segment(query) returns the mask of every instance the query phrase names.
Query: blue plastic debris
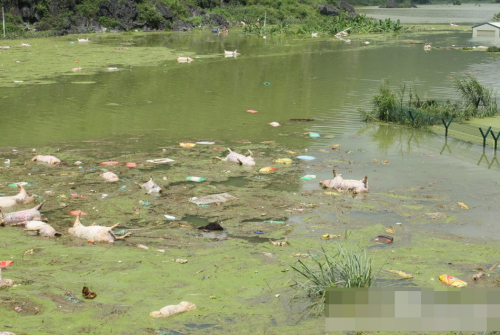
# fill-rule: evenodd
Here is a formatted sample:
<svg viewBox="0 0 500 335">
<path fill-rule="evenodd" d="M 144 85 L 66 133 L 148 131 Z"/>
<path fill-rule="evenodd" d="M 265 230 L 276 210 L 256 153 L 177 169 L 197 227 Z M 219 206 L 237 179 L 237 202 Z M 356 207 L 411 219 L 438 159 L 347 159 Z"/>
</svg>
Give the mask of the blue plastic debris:
<svg viewBox="0 0 500 335">
<path fill-rule="evenodd" d="M 320 134 L 312 132 L 310 132 L 309 135 L 311 137 L 320 137 Z"/>
<path fill-rule="evenodd" d="M 296 158 L 303 160 L 312 160 L 316 159 L 315 157 L 306 155 L 301 155 L 303 156 L 297 156 Z"/>
</svg>

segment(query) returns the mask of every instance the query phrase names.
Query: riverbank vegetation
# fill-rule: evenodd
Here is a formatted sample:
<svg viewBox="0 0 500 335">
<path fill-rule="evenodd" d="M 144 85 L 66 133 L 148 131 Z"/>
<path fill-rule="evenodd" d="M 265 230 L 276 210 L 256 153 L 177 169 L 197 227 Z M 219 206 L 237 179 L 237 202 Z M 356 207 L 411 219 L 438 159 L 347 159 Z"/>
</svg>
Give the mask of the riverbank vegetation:
<svg viewBox="0 0 500 335">
<path fill-rule="evenodd" d="M 296 264 L 291 268 L 308 280 L 299 284 L 299 292 L 305 292 L 313 301 L 310 306 L 310 312 L 323 312 L 325 300 L 328 288 L 339 287 L 351 288 L 356 287 L 371 287 L 375 282 L 374 274 L 372 269 L 373 259 L 367 254 L 366 250 L 361 250 L 355 251 L 351 248 L 344 247 L 339 245 L 333 255 L 329 253 L 322 247 L 321 256 L 313 255 L 309 255 L 312 261 L 311 266 L 299 259 Z"/>
<path fill-rule="evenodd" d="M 456 120 L 468 120 L 473 117 L 486 117 L 498 115 L 500 113 L 497 103 L 496 92 L 479 83 L 473 75 L 469 74 L 463 78 L 455 78 L 451 77 L 452 84 L 460 98 L 452 103 L 449 99 L 445 102 L 438 102 L 432 99 L 421 99 L 414 88 L 408 87 L 404 84 L 400 85 L 399 90 L 392 89 L 386 81 L 382 82 L 379 88 L 379 93 L 373 97 L 372 102 L 373 107 L 371 111 L 360 110 L 364 117 L 365 121 L 371 121 L 376 120 L 388 122 L 392 122 L 419 127 L 436 124 L 443 119 L 448 119 L 452 117 Z"/>
</svg>

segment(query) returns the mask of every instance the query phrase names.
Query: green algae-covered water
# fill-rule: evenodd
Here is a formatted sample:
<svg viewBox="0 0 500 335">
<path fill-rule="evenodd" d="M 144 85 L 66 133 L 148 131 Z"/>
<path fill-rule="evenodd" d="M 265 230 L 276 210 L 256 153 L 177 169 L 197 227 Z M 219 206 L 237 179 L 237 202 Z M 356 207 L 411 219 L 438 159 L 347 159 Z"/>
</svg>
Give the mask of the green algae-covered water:
<svg viewBox="0 0 500 335">
<path fill-rule="evenodd" d="M 28 41 L 32 47 L 20 47 L 20 41 L 11 41 L 12 48 L 0 52 L 0 122 L 1 196 L 17 194 L 11 183 L 27 182 L 26 190 L 46 202 L 41 212 L 63 236 L 49 240 L 10 226 L 0 228 L 0 260 L 15 260 L 13 265 L 1 273 L 17 285 L 0 291 L 0 330 L 30 334 L 324 334 L 323 318 L 301 319 L 310 300 L 294 288 L 302 279 L 290 269 L 297 259 L 294 254 L 315 253 L 322 247 L 330 251 L 338 244 L 366 248 L 375 259 L 379 285 L 440 287 L 438 276 L 447 273 L 480 287 L 498 287 L 498 267 L 477 284 L 470 278 L 479 268 L 488 269 L 498 262 L 499 233 L 497 227 L 500 166 L 492 148 L 439 135 L 443 131 L 427 132 L 398 126 L 362 123 L 357 108 L 367 108 L 382 78 L 397 87 L 401 82 L 414 86 L 421 97 L 442 100 L 456 97 L 448 78 L 472 72 L 483 83 L 499 90 L 496 72 L 500 59 L 481 51 L 435 50 L 424 52 L 421 42 L 438 46 L 476 46 L 494 42 L 472 40 L 470 32 L 459 31 L 351 37 L 350 44 L 330 38 L 278 39 L 241 36 L 233 30 L 226 36 L 197 31 L 185 34 L 92 35 L 88 44 L 78 43 L 75 36 Z M 69 211 L 83 210 L 82 224 L 114 225 L 133 234 L 125 240 L 93 244 L 66 233 L 75 220 Z M 347 179 L 369 178 L 370 193 L 356 196 L 319 188 L 319 180 L 330 179 L 334 168 Z M 194 302 L 198 309 L 167 319 L 151 318 L 148 313 L 182 301 Z M 228 154 L 227 148 L 246 154 L 251 149 L 257 165 L 254 169 L 216 160 Z M 198 206 L 189 200 L 226 191 L 237 199 L 218 204 Z M 35 153 L 56 155 L 66 164 L 49 166 L 29 161 Z M 148 195 L 138 186 L 151 178 L 163 188 L 161 196 Z M 388 245 L 374 244 L 373 237 L 386 234 L 386 225 L 395 227 L 394 242 Z M 380 267 L 413 273 L 415 279 L 403 282 Z M 204 232 L 197 228 L 217 220 L 225 229 L 224 233 Z M 108 170 L 118 174 L 120 182 L 107 183 L 99 175 Z M 85 300 L 80 293 L 84 285 L 97 293 L 95 300 Z M 347 235 L 347 239 L 321 240 L 325 233 Z M 147 160 L 170 157 L 174 162 L 158 165 Z M 188 148 L 179 147 L 180 142 L 211 142 Z M 224 58 L 224 49 L 242 53 L 236 58 Z M 177 56 L 191 56 L 192 63 L 176 63 Z M 185 180 L 189 176 L 205 177 L 207 181 L 196 183 Z M 260 174 L 260 167 L 276 166 L 274 173 Z M 277 158 L 292 158 L 292 166 L 274 162 Z M 290 242 L 282 247 L 269 244 L 269 240 Z M 31 204 L 2 210 L 8 212 L 35 206 Z M 121 165 L 99 165 L 104 161 L 119 161 Z M 300 180 L 303 175 L 316 175 L 316 180 Z M 297 156 L 313 156 L 314 160 L 302 160 Z M 279 122 L 281 127 L 271 127 L 270 122 Z M 488 125 L 498 121 L 478 120 Z M 183 265 L 173 259 L 188 259 Z M 132 161 L 137 167 L 124 166 Z"/>
</svg>

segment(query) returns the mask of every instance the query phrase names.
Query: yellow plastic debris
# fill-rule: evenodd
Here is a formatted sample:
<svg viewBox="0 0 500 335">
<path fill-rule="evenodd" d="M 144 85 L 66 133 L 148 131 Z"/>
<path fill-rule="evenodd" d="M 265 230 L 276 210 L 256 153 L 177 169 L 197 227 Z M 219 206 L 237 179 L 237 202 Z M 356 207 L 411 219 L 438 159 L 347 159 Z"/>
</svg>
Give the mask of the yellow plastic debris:
<svg viewBox="0 0 500 335">
<path fill-rule="evenodd" d="M 404 271 L 394 270 L 386 270 L 391 273 L 397 274 L 402 277 L 406 279 L 414 278 L 413 277 L 413 275 L 408 273 L 402 272 Z"/>
<path fill-rule="evenodd" d="M 274 161 L 274 162 L 280 164 L 284 164 L 289 165 L 293 163 L 292 159 L 288 158 L 280 158 L 275 160 Z"/>
<path fill-rule="evenodd" d="M 387 226 L 386 229 L 386 233 L 391 234 L 395 234 L 395 229 L 391 226 Z"/>
<path fill-rule="evenodd" d="M 328 147 L 340 147 L 343 145 L 339 144 L 336 144 L 332 145 L 328 145 Z"/>
<path fill-rule="evenodd" d="M 330 239 L 339 238 L 343 236 L 341 235 L 337 235 L 323 234 L 325 235 L 321 235 L 321 239 Z"/>
<path fill-rule="evenodd" d="M 371 161 L 374 163 L 378 163 L 379 162 L 378 159 L 376 159 L 376 158 Z"/>
<path fill-rule="evenodd" d="M 464 203 L 462 202 L 457 202 L 457 203 L 462 209 L 466 209 L 467 210 L 471 208 Z"/>
<path fill-rule="evenodd" d="M 465 282 L 461 280 L 446 274 L 442 274 L 444 275 L 439 276 L 439 280 L 448 285 L 454 287 L 465 287 L 469 285 Z"/>
<path fill-rule="evenodd" d="M 390 164 L 389 161 L 385 160 L 381 162 L 385 165 L 389 165 Z"/>
</svg>

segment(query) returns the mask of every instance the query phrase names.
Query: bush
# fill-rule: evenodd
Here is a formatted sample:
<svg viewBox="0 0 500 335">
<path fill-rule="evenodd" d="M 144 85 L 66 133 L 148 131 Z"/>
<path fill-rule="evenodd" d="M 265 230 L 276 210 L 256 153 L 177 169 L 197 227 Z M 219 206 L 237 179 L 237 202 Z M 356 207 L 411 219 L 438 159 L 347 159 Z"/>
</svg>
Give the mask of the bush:
<svg viewBox="0 0 500 335">
<path fill-rule="evenodd" d="M 463 103 L 467 109 L 470 109 L 472 117 L 483 117 L 492 116 L 498 114 L 497 100 L 492 89 L 488 89 L 477 81 L 477 80 L 472 74 L 468 74 L 465 78 L 459 79 L 451 77 L 454 87 L 458 92 L 461 95 Z"/>
<path fill-rule="evenodd" d="M 310 254 L 312 265 L 308 265 L 301 260 L 298 260 L 296 265 L 292 266 L 293 269 L 307 279 L 307 280 L 299 285 L 299 290 L 306 292 L 313 302 L 310 306 L 314 311 L 323 310 L 326 292 L 329 287 L 371 287 L 374 283 L 375 278 L 372 269 L 372 259 L 366 252 L 366 250 L 353 251 L 352 248 L 348 250 L 342 246 L 338 246 L 335 254 L 331 256 L 322 247 L 321 257 L 315 258 Z"/>
<path fill-rule="evenodd" d="M 491 47 L 487 47 L 489 48 L 485 51 L 490 52 L 500 52 L 500 47 L 492 46 Z"/>
<path fill-rule="evenodd" d="M 500 13 L 498 13 L 494 15 L 492 19 L 492 21 L 498 22 L 499 20 L 500 22 Z M 499 2 L 500 2 L 500 0 L 496 1 Z"/>
<path fill-rule="evenodd" d="M 122 27 L 122 24 L 113 18 L 107 17 L 102 16 L 98 18 L 98 20 L 101 26 L 108 28 L 115 28 Z"/>
</svg>

